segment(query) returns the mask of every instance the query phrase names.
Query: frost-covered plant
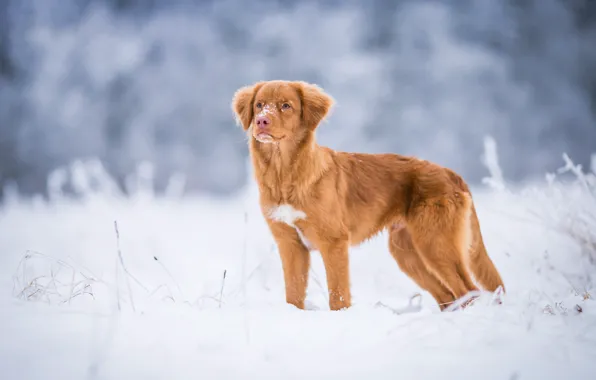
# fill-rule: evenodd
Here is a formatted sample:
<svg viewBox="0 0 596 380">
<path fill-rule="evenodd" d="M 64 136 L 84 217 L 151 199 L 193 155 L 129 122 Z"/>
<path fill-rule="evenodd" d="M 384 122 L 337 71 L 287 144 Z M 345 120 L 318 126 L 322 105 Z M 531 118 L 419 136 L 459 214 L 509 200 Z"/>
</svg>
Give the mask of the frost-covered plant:
<svg viewBox="0 0 596 380">
<path fill-rule="evenodd" d="M 591 166 L 588 171 L 584 171 L 581 165 L 575 164 L 567 154 L 562 155 L 564 165 L 552 173 L 546 173 L 546 187 L 543 183 L 538 186 L 525 186 L 519 191 L 513 191 L 511 186 L 507 186 L 498 161 L 497 144 L 491 136 L 485 138 L 485 152 L 482 159 L 491 176 L 483 179 L 483 183 L 506 197 L 522 198 L 525 210 L 532 218 L 528 222 L 538 224 L 555 233 L 566 237 L 580 248 L 579 255 L 570 254 L 568 258 L 570 264 L 575 267 L 574 274 L 565 273 L 565 269 L 558 264 L 551 263 L 548 252 L 544 252 L 544 265 L 549 269 L 564 277 L 572 287 L 573 298 L 586 300 L 592 298 L 589 291 L 594 285 L 596 266 L 596 154 L 592 155 Z M 557 307 L 550 306 L 548 312 L 553 314 Z"/>
<path fill-rule="evenodd" d="M 529 198 L 533 201 L 528 203 L 531 214 L 551 228 L 567 235 L 581 246 L 583 255 L 588 259 L 590 263 L 596 266 L 596 153 L 592 155 L 591 168 L 587 172 L 583 170 L 582 166 L 573 162 L 565 152 L 562 157 L 564 165 L 555 172 L 546 174 L 547 186 L 531 187 L 531 186 L 523 188 L 519 195 Z M 483 183 L 498 191 L 511 191 L 506 185 L 499 163 L 497 152 L 497 145 L 493 137 L 487 136 L 485 140 L 485 152 L 482 159 L 491 176 L 483 179 Z"/>
<path fill-rule="evenodd" d="M 554 315 L 565 315 L 583 313 L 583 304 L 592 298 L 596 267 L 596 153 L 592 157 L 590 170 L 584 171 L 581 165 L 576 165 L 566 153 L 562 156 L 564 165 L 553 173 L 546 173 L 546 185 L 524 186 L 518 191 L 514 191 L 512 186 L 507 185 L 499 163 L 496 141 L 488 135 L 484 142 L 484 154 L 481 160 L 490 173 L 489 177 L 483 179 L 483 183 L 506 198 L 507 203 L 516 199 L 524 201 L 515 203 L 524 205 L 523 217 L 525 221 L 545 227 L 550 231 L 566 237 L 580 247 L 579 254 L 569 254 L 568 261 L 574 269 L 567 273 L 568 268 L 552 263 L 549 253 L 545 252 L 537 270 L 541 272 L 545 268 L 568 282 L 571 288 L 567 296 L 554 300 L 549 297 L 540 298 L 547 303 L 539 305 L 545 314 Z M 526 219 L 528 214 L 534 218 Z"/>
<path fill-rule="evenodd" d="M 48 196 L 52 202 L 64 199 L 66 195 L 75 196 L 88 199 L 97 196 L 103 198 L 117 198 L 126 195 L 133 198 L 152 199 L 155 195 L 154 166 L 147 162 L 141 162 L 133 173 L 126 177 L 122 188 L 107 171 L 99 159 L 89 159 L 87 160 L 75 160 L 70 165 L 56 169 L 48 176 L 47 187 Z M 185 185 L 185 177 L 178 172 L 170 178 L 162 195 L 166 197 L 179 197 L 183 194 Z"/>
<path fill-rule="evenodd" d="M 583 257 L 588 259 L 589 263 L 596 266 L 596 153 L 592 159 L 591 171 L 584 172 L 581 165 L 575 164 L 567 154 L 563 154 L 564 166 L 558 169 L 556 173 L 547 174 L 548 187 L 545 194 L 548 198 L 543 206 L 542 210 L 533 210 L 535 215 L 541 215 L 550 226 L 566 234 L 581 246 Z M 570 180 L 565 180 L 566 175 L 571 174 Z"/>
<path fill-rule="evenodd" d="M 89 297 L 95 300 L 94 287 L 101 282 L 92 273 L 72 262 L 58 259 L 38 252 L 28 251 L 22 258 L 13 277 L 13 296 L 26 301 L 43 301 L 49 304 L 66 303 L 70 304 L 72 300 L 78 297 Z"/>
</svg>

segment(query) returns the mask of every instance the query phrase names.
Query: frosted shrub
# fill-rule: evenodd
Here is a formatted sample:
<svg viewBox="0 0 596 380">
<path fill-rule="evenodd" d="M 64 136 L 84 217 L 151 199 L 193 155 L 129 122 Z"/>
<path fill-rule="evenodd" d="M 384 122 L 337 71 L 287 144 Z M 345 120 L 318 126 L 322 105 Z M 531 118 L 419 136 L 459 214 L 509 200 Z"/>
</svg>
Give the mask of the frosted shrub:
<svg viewBox="0 0 596 380">
<path fill-rule="evenodd" d="M 534 210 L 535 214 L 541 215 L 550 226 L 568 235 L 581 246 L 583 256 L 588 259 L 589 263 L 596 266 L 596 168 L 594 164 L 596 159 L 592 159 L 592 170 L 585 173 L 580 165 L 576 165 L 568 155 L 564 153 L 563 158 L 565 165 L 553 173 L 547 174 L 548 187 L 545 193 L 541 210 Z M 570 180 L 565 180 L 568 174 L 572 175 Z"/>
<path fill-rule="evenodd" d="M 28 301 L 41 301 L 53 304 L 71 303 L 77 297 L 95 299 L 94 287 L 101 282 L 87 270 L 69 261 L 62 260 L 37 252 L 29 251 L 23 256 L 13 277 L 13 295 L 20 299 Z"/>
<path fill-rule="evenodd" d="M 540 221 L 555 230 L 566 234 L 581 246 L 583 254 L 591 264 L 596 266 L 596 154 L 592 155 L 590 171 L 584 172 L 581 165 L 576 165 L 566 153 L 562 155 L 564 166 L 560 168 L 554 173 L 546 173 L 547 186 L 530 186 L 523 188 L 518 195 L 529 199 L 527 203 L 530 212 Z M 487 136 L 484 143 L 485 150 L 482 160 L 491 175 L 483 179 L 483 183 L 487 185 L 495 191 L 506 192 L 513 196 L 512 191 L 507 187 L 498 160 L 497 145 L 493 137 Z"/>
</svg>

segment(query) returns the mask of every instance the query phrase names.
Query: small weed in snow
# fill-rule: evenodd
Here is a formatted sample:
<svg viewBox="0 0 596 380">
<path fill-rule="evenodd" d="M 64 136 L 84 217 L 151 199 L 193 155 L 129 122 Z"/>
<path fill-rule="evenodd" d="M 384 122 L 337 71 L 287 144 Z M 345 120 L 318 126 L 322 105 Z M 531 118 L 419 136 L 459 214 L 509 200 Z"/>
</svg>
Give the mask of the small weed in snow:
<svg viewBox="0 0 596 380">
<path fill-rule="evenodd" d="M 74 298 L 87 296 L 95 299 L 94 286 L 102 283 L 93 274 L 74 263 L 54 258 L 38 252 L 28 251 L 22 258 L 13 277 L 13 295 L 20 299 L 28 301 L 44 301 L 49 304 L 58 303 L 70 303 Z"/>
</svg>

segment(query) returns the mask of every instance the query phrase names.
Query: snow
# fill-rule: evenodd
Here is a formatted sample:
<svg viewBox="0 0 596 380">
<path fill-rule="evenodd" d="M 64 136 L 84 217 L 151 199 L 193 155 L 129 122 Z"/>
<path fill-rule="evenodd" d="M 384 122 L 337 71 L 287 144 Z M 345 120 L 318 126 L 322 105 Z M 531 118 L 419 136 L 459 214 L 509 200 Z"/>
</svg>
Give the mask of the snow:
<svg viewBox="0 0 596 380">
<path fill-rule="evenodd" d="M 269 114 L 273 114 L 274 113 L 272 110 L 277 108 L 275 104 L 271 103 L 267 103 L 269 104 L 264 105 L 262 109 L 257 115 L 257 117 L 265 117 Z"/>
<path fill-rule="evenodd" d="M 566 220 L 562 213 L 589 208 L 585 192 L 569 191 L 575 198 L 556 198 L 557 190 L 544 183 L 534 190 L 515 191 L 478 187 L 473 190 L 486 246 L 508 289 L 500 307 L 481 300 L 468 309 L 442 313 L 428 293 L 422 292 L 420 310 L 399 314 L 391 310 L 404 308 L 420 289 L 401 272 L 389 254 L 385 234 L 351 250 L 351 278 L 354 307 L 334 313 L 328 309 L 323 265 L 319 253 L 314 251 L 306 311 L 285 304 L 281 263 L 259 208 L 256 190 L 252 185 L 232 199 L 176 196 L 156 197 L 137 180 L 137 190 L 127 199 L 106 186 L 96 191 L 79 175 L 79 188 L 87 189 L 78 201 L 61 196 L 56 175 L 51 202 L 13 197 L 0 210 L 0 371 L 5 379 L 89 378 L 102 379 L 398 379 L 558 379 L 562 378 L 591 379 L 596 371 L 596 310 L 593 286 L 594 266 L 589 262 L 585 248 L 551 221 Z"/>
</svg>

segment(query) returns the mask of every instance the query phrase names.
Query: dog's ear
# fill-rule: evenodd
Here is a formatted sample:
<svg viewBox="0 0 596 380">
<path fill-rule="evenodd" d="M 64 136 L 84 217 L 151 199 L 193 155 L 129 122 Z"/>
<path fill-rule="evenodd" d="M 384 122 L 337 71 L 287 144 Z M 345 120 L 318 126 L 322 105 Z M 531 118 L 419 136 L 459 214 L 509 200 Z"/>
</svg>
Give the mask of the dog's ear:
<svg viewBox="0 0 596 380">
<path fill-rule="evenodd" d="M 300 95 L 302 102 L 302 118 L 307 128 L 314 131 L 325 118 L 335 103 L 335 102 L 331 96 L 325 93 L 325 91 L 317 85 L 303 82 L 299 82 L 300 90 Z"/>
<path fill-rule="evenodd" d="M 333 98 L 316 85 L 303 82 L 296 82 L 296 86 L 300 95 L 302 104 L 302 117 L 305 124 L 310 130 L 315 130 L 320 123 L 327 115 L 333 106 L 335 102 Z"/>
<path fill-rule="evenodd" d="M 242 87 L 235 92 L 232 103 L 232 109 L 235 115 L 236 123 L 242 126 L 245 131 L 249 129 L 253 116 L 253 104 L 255 96 L 258 90 L 262 85 L 262 83 L 258 83 L 254 85 Z"/>
</svg>

